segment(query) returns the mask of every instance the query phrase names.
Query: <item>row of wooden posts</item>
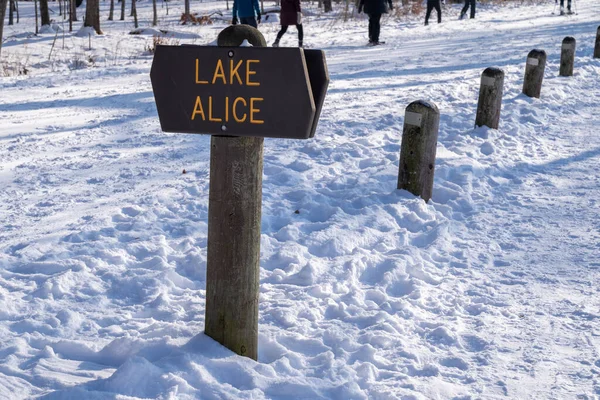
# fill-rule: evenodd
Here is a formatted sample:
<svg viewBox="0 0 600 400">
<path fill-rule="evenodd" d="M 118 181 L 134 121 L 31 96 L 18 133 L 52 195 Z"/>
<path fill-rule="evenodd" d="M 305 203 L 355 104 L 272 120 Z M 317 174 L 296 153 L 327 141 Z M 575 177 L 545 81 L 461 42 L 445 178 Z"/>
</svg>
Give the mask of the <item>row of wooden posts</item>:
<svg viewBox="0 0 600 400">
<path fill-rule="evenodd" d="M 440 115 L 439 111 L 436 105 L 430 102 L 419 100 L 408 105 L 405 114 L 399 165 L 398 189 L 405 189 L 427 201 L 432 197 L 436 150 Z M 476 127 L 487 126 L 493 129 L 497 129 L 499 125 L 504 81 L 504 73 L 501 69 L 492 67 L 484 70 L 481 77 L 478 105 L 475 122 Z M 547 56 L 545 51 L 534 49 L 528 54 L 522 92 L 529 97 L 540 98 Z M 575 38 L 566 36 L 562 42 L 559 76 L 569 77 L 573 75 L 576 44 Z M 593 58 L 600 58 L 600 27 L 598 27 Z"/>
<path fill-rule="evenodd" d="M 232 137 L 212 135 L 211 140 L 210 182 L 207 257 L 205 333 L 234 352 L 256 360 L 258 356 L 258 303 L 259 293 L 262 179 L 263 159 L 263 137 Z M 436 104 L 424 101 L 416 101 L 406 107 L 399 167 L 398 188 L 407 190 L 427 201 L 431 198 L 432 194 L 435 160 L 440 115 Z M 482 74 L 476 122 L 476 126 L 487 126 L 496 129 L 499 123 L 504 79 L 504 72 L 496 68 L 488 68 Z M 523 93 L 531 97 L 539 97 L 546 61 L 545 51 L 533 50 L 527 58 Z M 246 39 L 256 47 L 266 47 L 266 41 L 259 31 L 246 25 L 237 25 L 226 28 L 219 34 L 218 46 L 237 47 Z M 573 74 L 575 39 L 569 37 L 563 40 L 560 75 L 569 76 Z M 600 58 L 600 30 L 599 26 L 594 53 L 594 58 Z"/>
</svg>

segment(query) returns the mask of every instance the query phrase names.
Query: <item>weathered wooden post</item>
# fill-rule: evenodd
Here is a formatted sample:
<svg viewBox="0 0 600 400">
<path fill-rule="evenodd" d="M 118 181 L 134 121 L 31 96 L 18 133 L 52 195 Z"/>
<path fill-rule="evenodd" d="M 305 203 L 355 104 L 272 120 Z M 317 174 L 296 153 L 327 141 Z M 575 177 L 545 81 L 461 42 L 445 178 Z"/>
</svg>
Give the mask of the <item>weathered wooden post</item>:
<svg viewBox="0 0 600 400">
<path fill-rule="evenodd" d="M 482 74 L 479 95 L 478 105 L 475 124 L 476 127 L 487 126 L 493 129 L 498 129 L 499 124 L 503 91 L 504 73 L 501 69 L 489 67 L 485 69 Z"/>
<path fill-rule="evenodd" d="M 420 100 L 411 103 L 406 107 L 399 164 L 398 189 L 404 189 L 422 198 L 427 202 L 432 196 L 436 149 L 438 135 L 440 114 L 436 105 L 426 101 Z"/>
<path fill-rule="evenodd" d="M 571 37 L 564 37 L 561 48 L 561 54 L 559 76 L 572 76 L 573 74 L 575 54 L 576 44 L 575 38 Z"/>
<path fill-rule="evenodd" d="M 324 51 L 295 48 L 266 48 L 266 42 L 259 31 L 247 25 L 237 25 L 226 28 L 218 35 L 218 46 L 156 46 L 150 75 L 162 131 L 213 135 L 211 139 L 206 288 L 205 333 L 234 352 L 257 360 L 258 352 L 258 316 L 263 154 L 264 138 L 308 139 L 314 136 L 329 81 Z M 245 39 L 254 46 L 239 47 Z"/>
<path fill-rule="evenodd" d="M 600 25 L 597 30 L 597 34 L 595 43 L 594 56 L 592 57 L 596 58 L 600 58 Z"/>
<path fill-rule="evenodd" d="M 540 96 L 546 61 L 547 58 L 545 50 L 534 49 L 528 54 L 523 87 L 523 92 L 526 96 L 539 98 Z"/>
<path fill-rule="evenodd" d="M 205 333 L 226 347 L 241 355 L 257 360 L 258 351 L 258 311 L 259 289 L 263 153 L 264 137 L 233 137 L 212 135 L 211 139 L 209 207 L 207 254 L 206 307 Z M 259 30 L 247 25 L 235 25 L 227 28 L 219 34 L 217 42 L 220 47 L 238 47 L 245 39 L 255 47 L 266 47 L 266 42 Z"/>
</svg>

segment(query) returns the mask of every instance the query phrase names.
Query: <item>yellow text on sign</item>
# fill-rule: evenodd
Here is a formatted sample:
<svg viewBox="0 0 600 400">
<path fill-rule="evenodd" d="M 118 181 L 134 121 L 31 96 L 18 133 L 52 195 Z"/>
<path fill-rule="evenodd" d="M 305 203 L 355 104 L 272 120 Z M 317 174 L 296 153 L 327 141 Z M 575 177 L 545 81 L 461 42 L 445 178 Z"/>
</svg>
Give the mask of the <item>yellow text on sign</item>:
<svg viewBox="0 0 600 400">
<path fill-rule="evenodd" d="M 228 122 L 232 120 L 238 123 L 264 124 L 264 120 L 257 118 L 260 111 L 257 105 L 265 99 L 257 97 L 246 98 L 242 97 L 227 98 L 218 102 L 211 95 L 204 98 L 197 95 L 191 116 L 191 120 L 195 120 L 198 116 L 202 121 L 217 122 Z M 195 84 L 210 85 L 229 85 L 252 86 L 260 86 L 255 68 L 261 60 L 218 60 L 212 69 L 212 74 L 202 74 L 199 59 L 195 59 Z"/>
<path fill-rule="evenodd" d="M 197 96 L 191 118 L 193 121 L 198 115 L 203 121 L 218 122 L 228 122 L 232 120 L 238 123 L 248 122 L 252 124 L 264 124 L 263 120 L 258 119 L 257 114 L 261 112 L 257 104 L 265 99 L 251 97 L 248 101 L 242 97 L 236 97 L 235 99 L 225 98 L 224 104 L 221 103 L 217 105 L 213 104 L 213 96 L 209 96 L 203 101 L 201 96 Z M 216 107 L 221 112 L 215 112 Z"/>
<path fill-rule="evenodd" d="M 260 82 L 256 81 L 255 72 L 253 64 L 259 64 L 261 60 L 243 60 L 235 61 L 230 59 L 224 61 L 219 59 L 213 69 L 213 73 L 208 76 L 201 73 L 200 68 L 200 63 L 198 59 L 196 59 L 195 70 L 195 84 L 215 84 L 219 83 L 232 85 L 235 84 L 250 86 L 260 86 Z"/>
</svg>

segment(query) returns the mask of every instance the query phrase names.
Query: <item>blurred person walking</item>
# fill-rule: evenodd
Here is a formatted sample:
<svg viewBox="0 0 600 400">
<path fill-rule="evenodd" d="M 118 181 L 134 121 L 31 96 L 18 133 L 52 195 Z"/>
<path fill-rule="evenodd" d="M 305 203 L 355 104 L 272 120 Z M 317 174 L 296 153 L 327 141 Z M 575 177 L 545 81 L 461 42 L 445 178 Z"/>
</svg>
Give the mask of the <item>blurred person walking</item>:
<svg viewBox="0 0 600 400">
<path fill-rule="evenodd" d="M 560 0 L 560 15 L 564 15 L 565 14 L 564 9 L 564 0 Z M 571 0 L 567 0 L 567 14 L 572 14 L 571 7 Z"/>
<path fill-rule="evenodd" d="M 440 0 L 427 0 L 427 10 L 425 18 L 425 26 L 427 26 L 430 15 L 433 9 L 435 8 L 437 12 L 437 17 L 438 23 L 441 23 L 441 19 L 442 15 L 441 8 Z"/>
<path fill-rule="evenodd" d="M 239 23 L 249 25 L 256 28 L 261 21 L 260 7 L 259 6 L 258 0 L 234 0 L 232 14 L 233 16 L 231 24 L 235 25 Z"/>
<path fill-rule="evenodd" d="M 461 12 L 459 19 L 464 19 L 470 6 L 470 17 L 471 19 L 475 18 L 476 6 L 476 0 L 465 0 L 465 4 Z"/>
<path fill-rule="evenodd" d="M 282 37 L 287 31 L 289 25 L 296 25 L 298 36 L 298 47 L 303 48 L 303 31 L 301 7 L 300 0 L 281 0 L 281 10 L 280 17 L 281 29 L 278 33 L 275 41 L 272 46 L 275 47 L 279 47 L 279 43 Z"/>
<path fill-rule="evenodd" d="M 386 43 L 379 41 L 380 31 L 380 22 L 382 14 L 388 13 L 388 9 L 393 10 L 392 0 L 360 0 L 358 11 L 358 13 L 365 12 L 369 17 L 369 45 L 373 46 Z"/>
</svg>

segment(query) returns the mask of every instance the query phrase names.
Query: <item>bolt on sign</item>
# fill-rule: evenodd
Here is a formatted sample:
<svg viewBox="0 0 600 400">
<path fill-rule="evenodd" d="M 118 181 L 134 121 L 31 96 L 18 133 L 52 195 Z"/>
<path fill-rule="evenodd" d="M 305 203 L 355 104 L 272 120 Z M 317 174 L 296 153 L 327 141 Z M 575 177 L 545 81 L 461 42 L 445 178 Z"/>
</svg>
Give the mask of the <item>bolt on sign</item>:
<svg viewBox="0 0 600 400">
<path fill-rule="evenodd" d="M 219 135 L 306 139 L 314 135 L 329 81 L 324 53 L 320 50 L 308 50 L 292 48 L 226 47 L 200 46 L 157 46 L 150 75 L 162 130 L 166 132 L 196 133 Z"/>
</svg>

